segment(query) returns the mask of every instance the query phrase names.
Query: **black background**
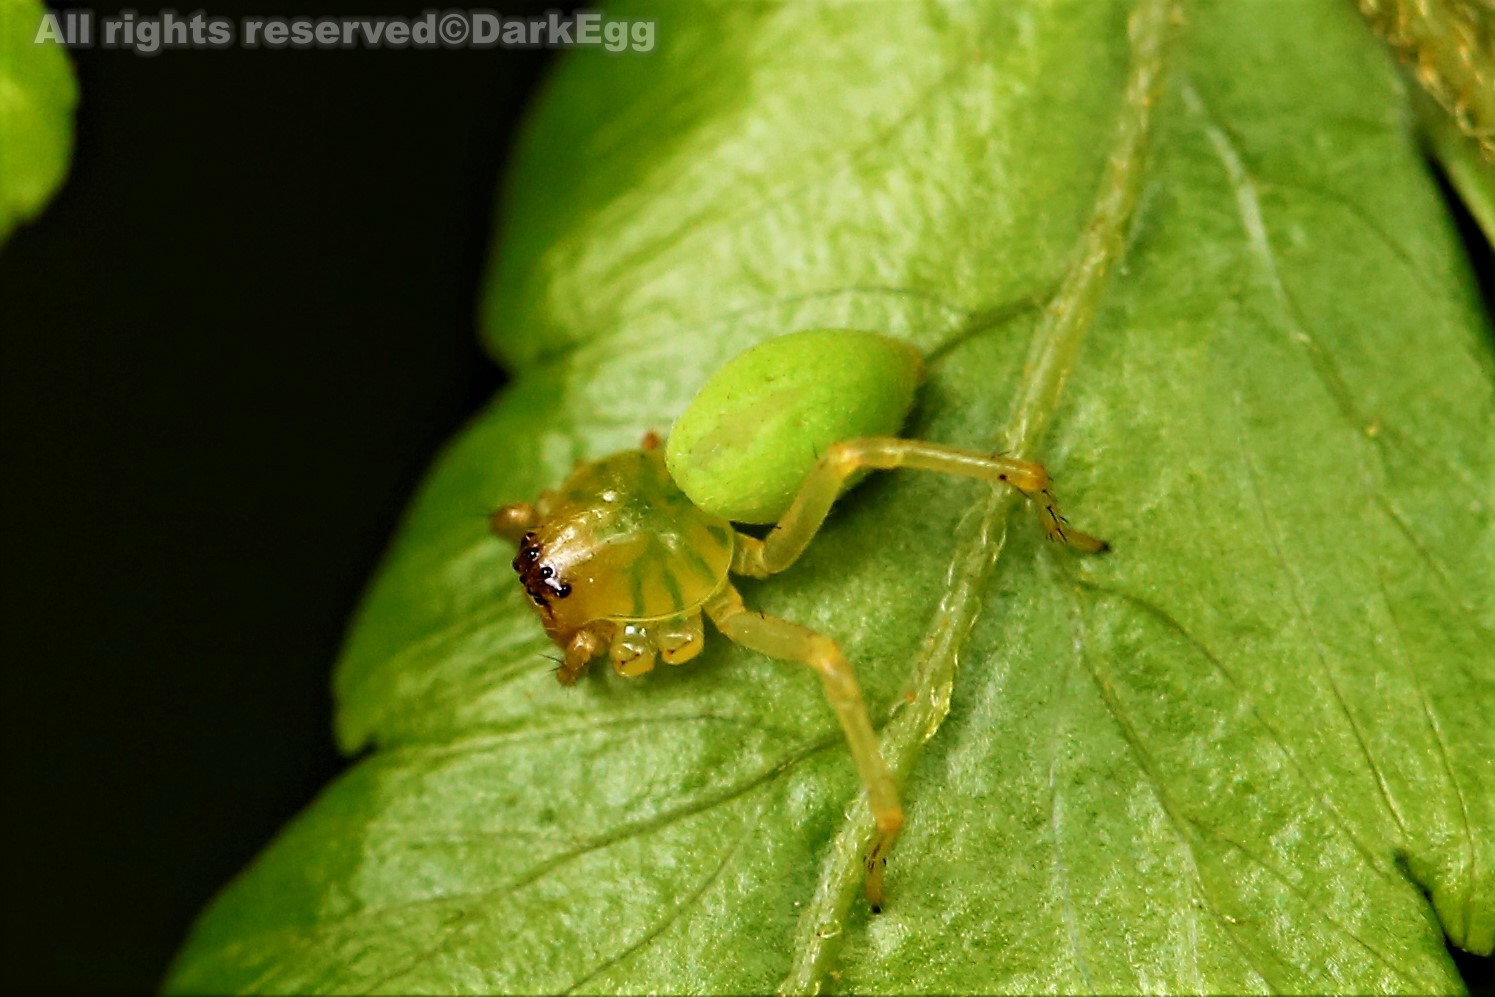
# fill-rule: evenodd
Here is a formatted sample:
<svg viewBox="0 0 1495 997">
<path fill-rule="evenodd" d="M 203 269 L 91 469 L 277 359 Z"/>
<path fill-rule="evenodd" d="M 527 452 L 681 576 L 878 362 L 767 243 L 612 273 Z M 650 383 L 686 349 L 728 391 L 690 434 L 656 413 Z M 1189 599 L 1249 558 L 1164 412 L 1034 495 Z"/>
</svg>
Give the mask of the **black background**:
<svg viewBox="0 0 1495 997">
<path fill-rule="evenodd" d="M 436 450 L 501 382 L 498 370 L 478 349 L 474 315 L 499 181 L 518 118 L 549 59 L 546 52 L 180 51 L 151 56 L 98 49 L 74 53 L 81 89 L 75 157 L 66 186 L 44 213 L 0 250 L 0 448 L 4 619 L 0 623 L 3 761 L 6 984 L 54 991 L 154 989 L 196 912 L 343 766 L 331 745 L 329 674 L 345 623 L 410 494 Z M 214 8 L 213 15 L 370 13 L 370 8 Z"/>
<path fill-rule="evenodd" d="M 501 375 L 476 347 L 475 303 L 492 227 L 494 195 L 519 115 L 549 61 L 548 52 L 169 52 L 148 58 L 121 51 L 75 52 L 82 93 L 72 174 L 54 203 L 0 251 L 0 464 L 4 615 L 1 624 L 6 983 L 47 992 L 153 990 L 196 912 L 342 765 L 330 741 L 329 672 L 347 617 L 434 450 L 500 385 Z M 377 13 L 332 5 L 314 9 L 213 7 L 213 15 Z M 1490 961 L 1463 959 L 1465 970 L 1489 984 Z"/>
</svg>

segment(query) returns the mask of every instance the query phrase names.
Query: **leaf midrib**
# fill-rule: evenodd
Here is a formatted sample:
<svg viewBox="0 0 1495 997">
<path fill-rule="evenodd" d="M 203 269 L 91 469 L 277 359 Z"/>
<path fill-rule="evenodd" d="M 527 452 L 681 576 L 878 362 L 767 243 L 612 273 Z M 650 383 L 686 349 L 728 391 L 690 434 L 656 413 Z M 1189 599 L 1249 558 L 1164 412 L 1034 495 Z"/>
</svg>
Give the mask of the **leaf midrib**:
<svg viewBox="0 0 1495 997">
<path fill-rule="evenodd" d="M 1125 253 L 1125 235 L 1140 192 L 1153 110 L 1159 102 L 1170 25 L 1182 22 L 1174 0 L 1140 0 L 1129 21 L 1132 55 L 1114 137 L 1092 211 L 1070 267 L 1036 328 L 1002 449 L 1019 455 L 1035 453 L 1059 403 L 1066 380 L 1094 318 L 1110 271 Z M 881 749 L 900 787 L 947 714 L 960 650 L 977 620 L 988 580 L 1005 544 L 1007 520 L 1018 499 L 1013 492 L 993 493 L 960 524 L 949 583 L 914 670 L 911 701 L 883 730 Z M 817 885 L 796 928 L 789 971 L 780 986 L 781 993 L 818 993 L 840 942 L 844 920 L 862 880 L 862 857 L 870 846 L 875 826 L 865 800 L 860 795 L 828 852 Z"/>
</svg>

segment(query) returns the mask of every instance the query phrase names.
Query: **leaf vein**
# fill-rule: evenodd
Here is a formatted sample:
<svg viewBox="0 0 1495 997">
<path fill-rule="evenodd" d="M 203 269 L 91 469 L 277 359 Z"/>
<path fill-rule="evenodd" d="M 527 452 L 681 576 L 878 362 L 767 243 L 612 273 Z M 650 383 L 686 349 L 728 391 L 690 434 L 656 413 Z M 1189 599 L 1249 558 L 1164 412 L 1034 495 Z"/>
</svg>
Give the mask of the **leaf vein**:
<svg viewBox="0 0 1495 997">
<path fill-rule="evenodd" d="M 1305 631 L 1310 645 L 1341 715 L 1347 723 L 1359 750 L 1365 760 L 1380 798 L 1393 820 L 1403 840 L 1407 837 L 1406 823 L 1386 784 L 1384 774 L 1375 759 L 1361 727 L 1343 694 L 1335 668 L 1330 664 L 1328 651 L 1318 632 L 1304 598 L 1303 581 L 1286 556 L 1276 519 L 1266 501 L 1257 470 L 1252 462 L 1244 436 L 1244 417 L 1239 393 L 1233 393 L 1234 410 L 1237 418 L 1239 455 L 1261 520 L 1262 530 L 1291 592 L 1291 604 Z M 1368 856 L 1375 857 L 1367 842 L 1364 850 Z"/>
<path fill-rule="evenodd" d="M 1036 329 L 1003 449 L 1022 454 L 1035 450 L 1056 408 L 1066 380 L 1097 309 L 1111 270 L 1126 253 L 1125 237 L 1147 167 L 1146 151 L 1166 65 L 1166 44 L 1181 16 L 1173 0 L 1138 0 L 1129 20 L 1132 57 L 1102 178 L 1094 200 L 1090 221 L 1078 239 L 1073 263 Z M 1012 493 L 993 493 L 962 522 L 949 585 L 913 673 L 914 701 L 885 727 L 880 745 L 896 782 L 902 783 L 948 712 L 959 651 L 974 626 L 986 581 L 1005 543 L 1007 518 L 1016 501 Z M 826 857 L 817 885 L 797 925 L 789 970 L 780 988 L 785 992 L 817 992 L 842 934 L 841 926 L 854 894 L 874 827 L 865 800 L 860 795 Z"/>
<path fill-rule="evenodd" d="M 1146 748 L 1142 737 L 1124 711 L 1113 685 L 1092 662 L 1092 657 L 1081 650 L 1081 658 L 1086 664 L 1105 705 L 1157 794 L 1160 804 L 1190 856 L 1190 864 L 1195 879 L 1207 902 L 1214 906 L 1194 856 L 1194 837 L 1186 830 L 1185 825 L 1230 847 L 1271 876 L 1303 901 L 1304 907 L 1354 941 L 1395 975 L 1409 983 L 1417 984 L 1396 967 L 1389 958 L 1347 926 L 1328 914 L 1325 906 L 1273 864 L 1218 829 L 1189 814 L 1167 788 L 1161 767 Z M 1272 985 L 1274 991 L 1292 989 L 1283 981 Z M 1077 639 L 1083 643 L 1083 625 L 1077 627 Z M 1236 920 L 1222 916 L 1224 923 L 1233 926 Z"/>
<path fill-rule="evenodd" d="M 686 897 L 672 908 L 661 921 L 654 925 L 644 935 L 579 978 L 562 992 L 568 994 L 575 993 L 608 969 L 651 944 L 692 907 L 696 906 L 709 888 L 720 879 L 722 873 L 741 850 L 744 843 L 758 831 L 766 808 L 760 804 L 753 817 L 745 821 L 743 830 L 722 853 L 721 859 Z"/>
</svg>

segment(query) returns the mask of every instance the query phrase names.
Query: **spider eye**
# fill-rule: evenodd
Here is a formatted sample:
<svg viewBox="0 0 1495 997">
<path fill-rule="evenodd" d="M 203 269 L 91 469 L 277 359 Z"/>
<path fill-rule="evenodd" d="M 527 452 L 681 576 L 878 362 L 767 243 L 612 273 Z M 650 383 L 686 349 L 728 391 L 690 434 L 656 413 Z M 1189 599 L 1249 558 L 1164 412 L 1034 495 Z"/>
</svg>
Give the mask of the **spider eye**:
<svg viewBox="0 0 1495 997">
<path fill-rule="evenodd" d="M 572 588 L 570 584 L 566 583 L 562 583 L 555 591 L 555 595 L 559 598 L 565 598 L 571 594 Z"/>
<path fill-rule="evenodd" d="M 554 576 L 554 569 L 549 565 L 543 565 L 540 569 L 539 574 L 542 579 L 548 579 Z"/>
</svg>

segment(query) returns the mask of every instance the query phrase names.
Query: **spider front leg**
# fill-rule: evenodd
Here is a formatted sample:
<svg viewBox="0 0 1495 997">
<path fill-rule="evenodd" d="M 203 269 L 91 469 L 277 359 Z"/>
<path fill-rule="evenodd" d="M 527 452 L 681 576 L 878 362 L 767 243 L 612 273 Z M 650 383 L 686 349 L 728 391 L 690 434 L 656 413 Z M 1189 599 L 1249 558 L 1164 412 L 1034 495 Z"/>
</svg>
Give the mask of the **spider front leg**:
<svg viewBox="0 0 1495 997">
<path fill-rule="evenodd" d="M 564 643 L 564 658 L 555 673 L 558 682 L 564 686 L 574 685 L 591 661 L 608 650 L 612 637 L 612 629 L 608 624 L 581 628 Z"/>
<path fill-rule="evenodd" d="M 849 745 L 853 760 L 865 787 L 878 832 L 867 861 L 866 894 L 874 911 L 882 906 L 884 860 L 900 830 L 904 819 L 894 783 L 880 751 L 853 669 L 835 641 L 812 630 L 784 620 L 747 610 L 736 590 L 729 585 L 704 608 L 717 628 L 728 638 L 746 648 L 777 659 L 800 662 L 814 669 L 821 677 L 825 694 L 836 714 Z"/>
<path fill-rule="evenodd" d="M 764 577 L 786 569 L 798 559 L 820 528 L 828 512 L 852 475 L 862 470 L 906 468 L 932 471 L 978 479 L 1015 488 L 1033 503 L 1047 537 L 1085 552 L 1102 552 L 1110 547 L 1105 541 L 1070 528 L 1058 509 L 1047 470 L 1040 464 L 1002 455 L 987 455 L 925 442 L 893 437 L 873 437 L 833 443 L 813 467 L 786 513 L 762 543 L 751 539 L 740 545 L 732 570 L 755 577 Z"/>
<path fill-rule="evenodd" d="M 500 507 L 488 515 L 489 528 L 491 533 L 512 543 L 518 544 L 525 533 L 536 528 L 548 511 L 554 500 L 554 492 L 547 490 L 541 492 L 535 503 L 523 502 L 511 503 Z"/>
<path fill-rule="evenodd" d="M 517 545 L 526 532 L 532 530 L 539 522 L 539 512 L 533 504 L 520 502 L 504 505 L 489 514 L 489 528 L 492 534 Z"/>
</svg>

